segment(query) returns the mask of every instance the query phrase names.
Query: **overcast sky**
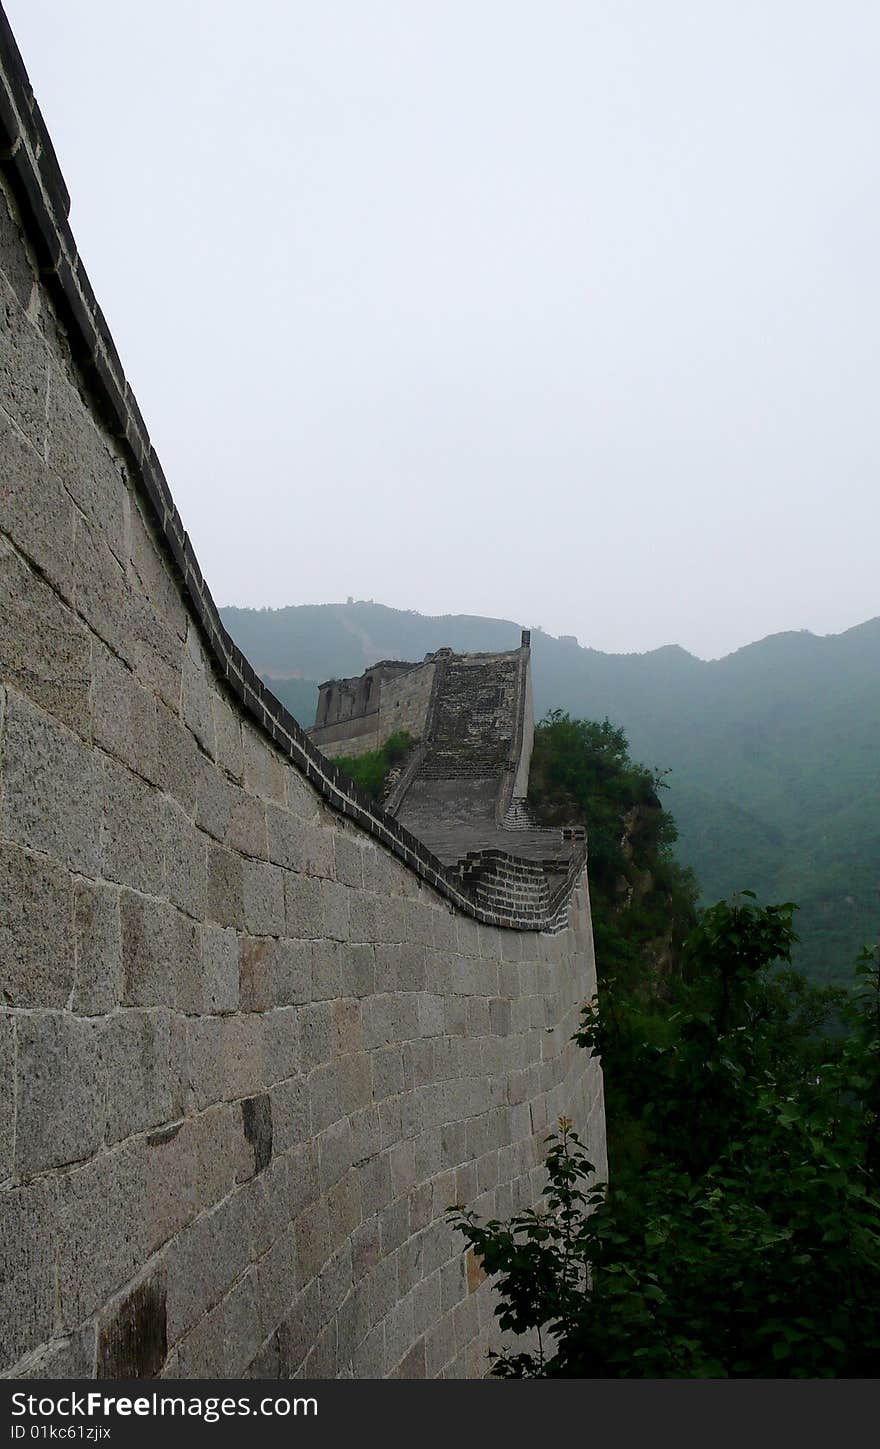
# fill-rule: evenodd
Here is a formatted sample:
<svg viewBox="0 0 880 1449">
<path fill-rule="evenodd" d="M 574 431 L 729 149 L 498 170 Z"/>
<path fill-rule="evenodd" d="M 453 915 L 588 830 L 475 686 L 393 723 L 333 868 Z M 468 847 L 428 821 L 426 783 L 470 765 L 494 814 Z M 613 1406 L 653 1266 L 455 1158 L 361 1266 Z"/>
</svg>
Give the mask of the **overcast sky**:
<svg viewBox="0 0 880 1449">
<path fill-rule="evenodd" d="M 349 594 L 423 612 L 501 615 L 611 651 L 643 650 L 674 641 L 707 658 L 784 628 L 835 633 L 879 613 L 880 5 L 869 0 L 230 0 L 4 0 L 71 192 L 73 230 L 216 602 L 255 605 L 343 601 Z"/>
</svg>

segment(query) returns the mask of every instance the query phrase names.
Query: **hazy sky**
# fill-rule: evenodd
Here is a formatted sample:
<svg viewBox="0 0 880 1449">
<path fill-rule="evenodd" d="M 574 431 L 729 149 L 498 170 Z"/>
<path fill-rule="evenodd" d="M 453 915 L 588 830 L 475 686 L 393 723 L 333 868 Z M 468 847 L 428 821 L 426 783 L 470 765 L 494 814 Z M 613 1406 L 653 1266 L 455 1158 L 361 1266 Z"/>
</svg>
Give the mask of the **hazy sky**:
<svg viewBox="0 0 880 1449">
<path fill-rule="evenodd" d="M 73 231 L 217 603 L 278 605 L 366 597 L 407 609 L 506 616 L 616 652 L 675 642 L 708 657 L 784 628 L 837 632 L 880 612 L 880 378 L 880 5 L 869 0 L 254 0 L 4 0 L 71 192 Z"/>
</svg>

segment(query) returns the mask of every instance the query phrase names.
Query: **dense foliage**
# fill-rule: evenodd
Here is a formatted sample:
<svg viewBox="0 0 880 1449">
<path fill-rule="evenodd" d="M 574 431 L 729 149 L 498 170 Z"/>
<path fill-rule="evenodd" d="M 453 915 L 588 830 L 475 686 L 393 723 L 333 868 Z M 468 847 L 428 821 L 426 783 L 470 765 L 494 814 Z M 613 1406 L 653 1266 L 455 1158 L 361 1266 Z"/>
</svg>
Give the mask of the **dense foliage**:
<svg viewBox="0 0 880 1449">
<path fill-rule="evenodd" d="M 391 735 L 379 750 L 367 752 L 355 757 L 341 757 L 333 759 L 333 763 L 347 774 L 366 794 L 375 799 L 382 799 L 385 793 L 389 775 L 392 769 L 404 760 L 413 742 L 408 732 L 398 731 Z"/>
<path fill-rule="evenodd" d="M 872 1376 L 880 1361 L 880 971 L 876 951 L 863 952 L 852 988 L 814 988 L 789 967 L 794 936 L 792 904 L 762 907 L 749 891 L 703 911 L 659 975 L 650 940 L 627 935 L 627 897 L 614 890 L 603 862 L 591 887 L 607 932 L 616 930 L 629 955 L 614 947 L 611 976 L 597 935 L 600 996 L 584 1010 L 577 1042 L 604 1062 L 612 1168 L 610 1186 L 598 1183 L 581 1144 L 567 1122 L 549 1140 L 547 1195 L 542 1213 L 523 1212 L 507 1223 L 481 1223 L 463 1208 L 453 1218 L 499 1284 L 501 1326 L 538 1339 L 497 1359 L 495 1372 L 505 1376 L 740 1377 Z M 566 799 L 592 802 L 610 842 L 616 817 L 623 828 L 634 790 L 647 788 L 618 731 L 554 716 L 542 727 L 545 758 L 539 794 L 564 811 Z M 655 832 L 660 857 L 669 844 L 669 827 Z M 575 739 L 580 741 L 582 769 L 575 769 Z"/>
</svg>

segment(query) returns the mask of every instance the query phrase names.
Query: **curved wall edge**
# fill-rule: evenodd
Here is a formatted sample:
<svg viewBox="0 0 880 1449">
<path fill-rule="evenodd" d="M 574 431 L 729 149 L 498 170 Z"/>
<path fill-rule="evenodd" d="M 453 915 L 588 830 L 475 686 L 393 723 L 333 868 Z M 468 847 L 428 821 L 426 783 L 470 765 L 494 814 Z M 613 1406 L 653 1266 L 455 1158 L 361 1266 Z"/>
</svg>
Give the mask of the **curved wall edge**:
<svg viewBox="0 0 880 1449">
<path fill-rule="evenodd" d="M 185 530 L 143 418 L 80 257 L 67 218 L 71 201 L 6 16 L 0 9 L 0 130 L 2 138 L 1 160 L 25 217 L 45 282 L 69 328 L 71 347 L 108 427 L 128 457 L 135 478 L 176 570 L 186 602 L 200 629 L 216 670 L 247 713 L 319 792 L 330 807 L 367 832 L 461 910 L 485 924 L 528 931 L 558 929 L 558 900 L 554 912 L 544 920 L 488 912 L 462 891 L 441 861 L 417 838 L 368 798 L 313 745 L 300 725 L 261 680 L 224 627 Z"/>
</svg>

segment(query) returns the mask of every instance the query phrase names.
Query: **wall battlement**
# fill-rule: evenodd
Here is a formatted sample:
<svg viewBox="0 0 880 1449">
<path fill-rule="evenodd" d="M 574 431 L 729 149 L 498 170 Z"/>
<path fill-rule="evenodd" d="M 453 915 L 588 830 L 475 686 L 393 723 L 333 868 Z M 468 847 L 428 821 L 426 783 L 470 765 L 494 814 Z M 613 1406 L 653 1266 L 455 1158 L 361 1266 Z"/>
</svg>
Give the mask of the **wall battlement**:
<svg viewBox="0 0 880 1449">
<path fill-rule="evenodd" d="M 583 849 L 537 905 L 508 853 L 467 875 L 338 772 L 260 681 L 221 624 L 66 222 L 70 202 L 5 16 L 0 12 L 0 943 L 0 1373 L 32 1377 L 479 1375 L 496 1334 L 491 1285 L 466 1268 L 444 1210 L 455 1200 L 501 1216 L 540 1197 L 543 1133 L 560 1113 L 574 1117 L 600 1167 L 605 1158 L 601 1070 L 570 1043 L 581 1003 L 596 987 Z"/>
</svg>

